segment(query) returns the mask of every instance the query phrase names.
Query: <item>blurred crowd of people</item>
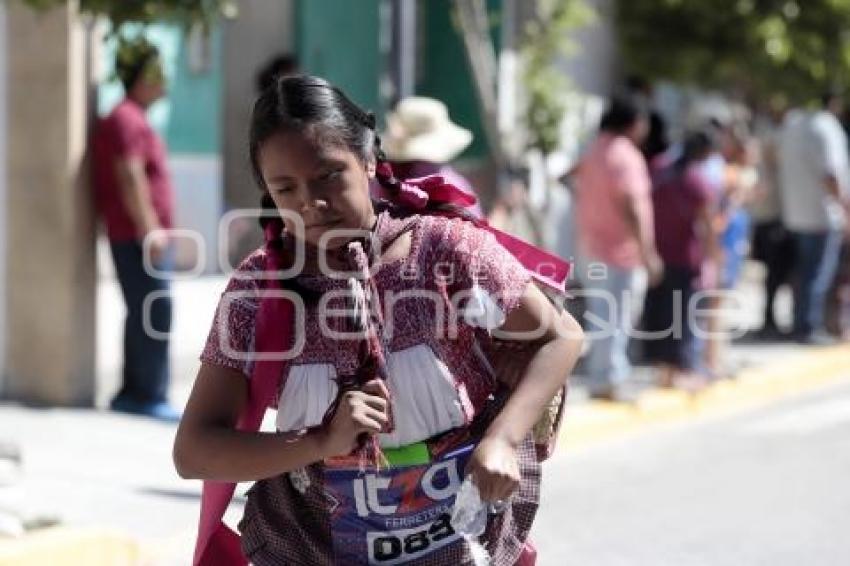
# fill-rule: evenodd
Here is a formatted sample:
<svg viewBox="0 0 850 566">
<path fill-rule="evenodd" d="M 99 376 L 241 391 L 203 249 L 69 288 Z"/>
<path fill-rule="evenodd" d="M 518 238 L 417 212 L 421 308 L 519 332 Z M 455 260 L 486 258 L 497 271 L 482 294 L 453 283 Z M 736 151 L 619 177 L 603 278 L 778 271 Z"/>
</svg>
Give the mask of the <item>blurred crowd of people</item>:
<svg viewBox="0 0 850 566">
<path fill-rule="evenodd" d="M 764 325 L 751 336 L 762 341 L 788 340 L 806 344 L 828 344 L 842 339 L 846 332 L 847 273 L 850 269 L 847 218 L 850 213 L 850 169 L 843 99 L 840 93 L 825 94 L 818 107 L 791 108 L 778 97 L 758 109 L 741 106 L 725 120 L 709 116 L 685 130 L 679 140 L 669 140 L 665 118 L 652 106 L 652 90 L 641 80 L 630 80 L 626 90 L 608 103 L 596 135 L 564 181 L 574 190 L 577 237 L 579 248 L 578 276 L 583 289 L 591 347 L 584 367 L 592 397 L 604 399 L 627 398 L 632 359 L 636 357 L 656 368 L 660 386 L 698 389 L 732 372 L 725 362 L 724 304 L 738 285 L 747 257 L 764 264 Z M 777 293 L 784 284 L 792 289 L 793 307 L 791 325 L 781 326 L 774 311 Z"/>
<path fill-rule="evenodd" d="M 846 217 L 850 211 L 850 169 L 843 100 L 839 93 L 824 94 L 819 108 L 790 108 L 778 97 L 758 109 L 741 106 L 723 119 L 706 116 L 673 141 L 668 134 L 667 120 L 653 105 L 653 91 L 648 82 L 632 77 L 621 94 L 610 99 L 596 134 L 565 179 L 575 194 L 574 216 L 579 253 L 578 278 L 584 289 L 585 324 L 591 346 L 584 364 L 592 397 L 615 400 L 623 395 L 636 356 L 657 367 L 658 384 L 669 387 L 699 388 L 732 372 L 725 363 L 724 304 L 739 282 L 746 258 L 751 257 L 765 265 L 764 323 L 756 338 L 821 344 L 840 339 L 846 332 L 845 302 L 850 304 L 850 258 Z M 120 50 L 117 62 L 128 98 L 101 122 L 94 140 L 95 185 L 128 309 L 123 387 L 111 404 L 114 409 L 174 420 L 179 414 L 165 401 L 168 383 L 167 342 L 147 337 L 140 312 L 144 297 L 152 290 L 167 292 L 167 284 L 143 271 L 142 239 L 149 239 L 154 256 L 166 270 L 171 246 L 153 237 L 170 227 L 172 200 L 164 147 L 145 119 L 145 110 L 165 92 L 157 49 L 143 41 Z M 381 150 L 401 180 L 438 173 L 468 193 L 474 189 L 450 164 L 472 143 L 472 133 L 451 121 L 446 105 L 432 98 L 410 97 L 400 101 L 388 115 Z M 272 59 L 257 75 L 257 89 L 266 89 L 278 77 L 298 73 L 298 62 L 290 56 Z M 794 305 L 791 327 L 781 327 L 773 310 L 781 286 L 791 285 Z M 158 329 L 170 327 L 170 302 L 161 300 L 153 322 Z M 489 219 L 499 224 L 500 202 L 497 198 Z M 477 205 L 472 214 L 485 215 Z"/>
</svg>

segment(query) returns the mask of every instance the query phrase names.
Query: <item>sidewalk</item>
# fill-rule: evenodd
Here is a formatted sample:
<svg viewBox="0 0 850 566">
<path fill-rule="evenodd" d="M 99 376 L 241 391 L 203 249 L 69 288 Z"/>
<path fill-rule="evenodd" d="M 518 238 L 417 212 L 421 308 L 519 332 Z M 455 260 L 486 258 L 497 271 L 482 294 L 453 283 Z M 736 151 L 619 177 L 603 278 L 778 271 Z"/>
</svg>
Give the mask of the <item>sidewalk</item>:
<svg viewBox="0 0 850 566">
<path fill-rule="evenodd" d="M 96 410 L 34 409 L 0 404 L 0 442 L 16 442 L 22 453 L 22 469 L 17 477 L 9 478 L 0 473 L 0 513 L 10 510 L 26 519 L 56 518 L 62 526 L 28 535 L 18 540 L 0 538 L 0 565 L 43 564 L 129 564 L 184 565 L 189 562 L 197 518 L 200 489 L 199 482 L 180 481 L 173 469 L 170 453 L 175 427 Z M 766 346 L 733 346 L 729 358 L 742 369 L 736 379 L 724 381 L 698 396 L 652 390 L 647 371 L 638 369 L 635 379 L 648 385 L 635 407 L 588 401 L 580 386 L 573 387 L 558 450 L 568 450 L 615 435 L 631 434 L 642 428 L 684 419 L 700 418 L 766 402 L 836 380 L 849 378 L 850 345 L 817 350 L 786 344 Z M 218 295 L 227 283 L 222 277 L 175 283 L 174 379 L 172 397 L 178 405 L 187 398 Z M 105 355 L 98 359 L 99 401 L 101 408 L 117 385 L 120 347 L 120 323 L 123 308 L 114 281 L 105 280 L 99 291 L 100 307 L 98 345 Z M 760 298 L 752 285 L 743 288 L 747 310 L 739 314 L 749 327 L 757 323 Z M 229 521 L 234 523 L 241 513 L 240 499 L 230 509 Z"/>
</svg>

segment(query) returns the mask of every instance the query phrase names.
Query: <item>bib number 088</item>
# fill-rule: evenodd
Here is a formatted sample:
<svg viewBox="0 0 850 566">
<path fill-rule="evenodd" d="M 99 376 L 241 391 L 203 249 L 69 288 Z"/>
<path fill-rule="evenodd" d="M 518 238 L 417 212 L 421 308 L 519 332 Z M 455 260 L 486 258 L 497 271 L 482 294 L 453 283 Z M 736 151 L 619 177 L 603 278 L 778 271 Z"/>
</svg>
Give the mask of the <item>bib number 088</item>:
<svg viewBox="0 0 850 566">
<path fill-rule="evenodd" d="M 450 523 L 450 515 L 447 513 L 440 516 L 429 526 L 418 531 L 390 533 L 375 538 L 372 543 L 372 556 L 376 563 L 394 561 L 406 555 L 425 553 L 433 545 L 435 550 L 449 542 L 445 539 L 454 536 L 455 532 Z"/>
</svg>

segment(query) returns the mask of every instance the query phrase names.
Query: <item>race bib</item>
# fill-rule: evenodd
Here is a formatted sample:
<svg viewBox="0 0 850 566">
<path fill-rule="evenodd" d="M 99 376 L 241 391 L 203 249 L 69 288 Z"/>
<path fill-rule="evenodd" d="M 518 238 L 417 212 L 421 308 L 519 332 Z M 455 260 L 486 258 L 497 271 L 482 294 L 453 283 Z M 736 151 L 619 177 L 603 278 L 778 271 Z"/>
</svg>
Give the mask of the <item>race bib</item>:
<svg viewBox="0 0 850 566">
<path fill-rule="evenodd" d="M 475 446 L 470 442 L 440 455 L 426 455 L 424 463 L 407 464 L 361 473 L 356 466 L 326 466 L 324 473 L 327 493 L 336 501 L 335 509 L 331 516 L 331 530 L 336 562 L 348 564 L 393 565 L 420 558 L 460 540 L 450 523 L 455 496 L 461 485 L 465 466 Z"/>
</svg>

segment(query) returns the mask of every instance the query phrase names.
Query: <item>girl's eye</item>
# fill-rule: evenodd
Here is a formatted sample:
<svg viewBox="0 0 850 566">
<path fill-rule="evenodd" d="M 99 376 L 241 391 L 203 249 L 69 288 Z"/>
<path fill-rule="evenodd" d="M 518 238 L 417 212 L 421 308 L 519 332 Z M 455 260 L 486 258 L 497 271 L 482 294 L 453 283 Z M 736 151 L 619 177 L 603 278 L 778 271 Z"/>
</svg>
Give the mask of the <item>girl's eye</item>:
<svg viewBox="0 0 850 566">
<path fill-rule="evenodd" d="M 323 173 L 320 177 L 320 181 L 331 181 L 336 179 L 341 175 L 341 170 L 337 169 L 333 170 Z"/>
<path fill-rule="evenodd" d="M 292 187 L 287 185 L 288 186 L 281 186 L 273 187 L 272 190 L 277 194 L 283 194 L 288 193 L 293 191 Z"/>
</svg>

